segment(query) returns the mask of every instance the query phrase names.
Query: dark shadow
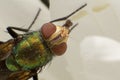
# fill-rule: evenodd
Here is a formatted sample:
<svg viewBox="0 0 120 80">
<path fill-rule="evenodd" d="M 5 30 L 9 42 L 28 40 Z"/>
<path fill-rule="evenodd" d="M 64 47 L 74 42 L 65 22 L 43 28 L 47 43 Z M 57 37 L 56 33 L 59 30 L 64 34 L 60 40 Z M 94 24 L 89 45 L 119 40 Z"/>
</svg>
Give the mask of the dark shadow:
<svg viewBox="0 0 120 80">
<path fill-rule="evenodd" d="M 46 7 L 49 8 L 50 2 L 49 4 L 49 0 L 41 0 Z"/>
</svg>

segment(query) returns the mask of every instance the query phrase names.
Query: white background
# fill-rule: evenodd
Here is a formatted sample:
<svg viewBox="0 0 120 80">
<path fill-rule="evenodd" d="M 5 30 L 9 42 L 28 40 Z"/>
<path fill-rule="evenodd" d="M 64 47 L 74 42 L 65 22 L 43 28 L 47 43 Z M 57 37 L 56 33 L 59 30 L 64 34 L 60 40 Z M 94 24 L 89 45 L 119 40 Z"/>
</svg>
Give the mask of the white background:
<svg viewBox="0 0 120 80">
<path fill-rule="evenodd" d="M 56 18 L 62 17 L 68 14 L 76 9 L 82 5 L 82 4 L 86 3 L 89 5 L 83 9 L 72 17 L 70 19 L 75 23 L 79 23 L 79 26 L 78 26 L 71 32 L 70 37 L 68 43 L 68 49 L 65 55 L 64 55 L 60 57 L 55 57 L 51 63 L 39 74 L 39 80 L 120 80 L 120 68 L 119 70 L 120 64 L 120 42 L 119 44 L 120 36 L 119 38 L 120 32 L 120 12 L 119 7 L 120 1 L 118 0 L 66 0 L 49 0 L 51 1 L 50 12 L 41 4 L 36 0 L 0 0 L 0 40 L 4 40 L 5 41 L 11 38 L 5 31 L 7 26 L 11 26 L 28 27 L 29 25 L 32 21 L 39 7 L 41 7 L 43 12 L 42 11 L 39 17 L 39 18 L 34 26 L 32 30 L 39 29 L 42 24 L 50 20 L 51 17 L 51 21 L 52 20 Z M 63 23 L 57 23 L 56 24 L 60 25 Z"/>
</svg>

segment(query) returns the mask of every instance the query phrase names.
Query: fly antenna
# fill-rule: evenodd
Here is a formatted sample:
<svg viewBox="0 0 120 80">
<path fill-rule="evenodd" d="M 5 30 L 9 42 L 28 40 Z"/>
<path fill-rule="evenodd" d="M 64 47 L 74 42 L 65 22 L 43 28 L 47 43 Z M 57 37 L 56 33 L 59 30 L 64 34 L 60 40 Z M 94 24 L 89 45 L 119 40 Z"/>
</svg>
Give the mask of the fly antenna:
<svg viewBox="0 0 120 80">
<path fill-rule="evenodd" d="M 75 25 L 74 24 L 70 30 L 69 31 L 69 35 L 73 29 L 79 24 L 77 22 Z"/>
<path fill-rule="evenodd" d="M 86 6 L 87 4 L 86 3 L 80 7 L 68 15 L 64 17 L 60 18 L 50 21 L 51 23 L 54 22 L 65 20 L 69 18 L 69 17 L 73 15 L 80 10 Z"/>
</svg>

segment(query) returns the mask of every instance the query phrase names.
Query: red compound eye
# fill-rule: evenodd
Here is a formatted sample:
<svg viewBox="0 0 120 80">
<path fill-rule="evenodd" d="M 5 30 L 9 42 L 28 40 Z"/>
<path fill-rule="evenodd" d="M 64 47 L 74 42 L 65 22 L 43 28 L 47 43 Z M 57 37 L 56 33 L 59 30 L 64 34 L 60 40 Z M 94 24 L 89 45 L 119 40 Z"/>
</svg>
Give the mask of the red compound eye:
<svg viewBox="0 0 120 80">
<path fill-rule="evenodd" d="M 47 23 L 43 25 L 41 29 L 41 32 L 44 38 L 45 39 L 49 39 L 52 34 L 56 31 L 56 26 L 54 24 L 50 23 Z M 65 53 L 65 52 L 67 48 L 67 44 L 64 42 L 62 43 L 61 44 L 52 46 L 52 48 L 51 49 L 54 54 L 59 56 Z"/>
<path fill-rule="evenodd" d="M 53 46 L 51 49 L 55 55 L 59 56 L 65 53 L 65 52 L 67 48 L 67 44 L 65 42 L 63 43 L 62 43 L 58 45 Z"/>
<path fill-rule="evenodd" d="M 43 25 L 41 29 L 42 34 L 45 39 L 48 39 L 56 30 L 56 26 L 54 24 L 50 23 L 47 23 Z"/>
</svg>

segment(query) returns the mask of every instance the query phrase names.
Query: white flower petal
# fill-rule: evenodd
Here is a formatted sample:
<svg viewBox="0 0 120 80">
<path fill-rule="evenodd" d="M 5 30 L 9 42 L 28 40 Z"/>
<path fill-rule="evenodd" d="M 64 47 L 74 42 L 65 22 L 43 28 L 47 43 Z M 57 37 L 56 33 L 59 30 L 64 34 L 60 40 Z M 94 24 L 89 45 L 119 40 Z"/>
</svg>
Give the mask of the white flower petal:
<svg viewBox="0 0 120 80">
<path fill-rule="evenodd" d="M 81 42 L 80 47 L 80 55 L 82 58 L 82 60 L 84 68 L 84 75 L 86 76 L 87 80 L 119 80 L 120 78 L 119 73 L 120 75 L 120 68 L 119 70 L 120 64 L 120 43 L 116 41 L 109 38 L 103 37 L 93 36 L 91 36 L 86 38 Z"/>
</svg>

